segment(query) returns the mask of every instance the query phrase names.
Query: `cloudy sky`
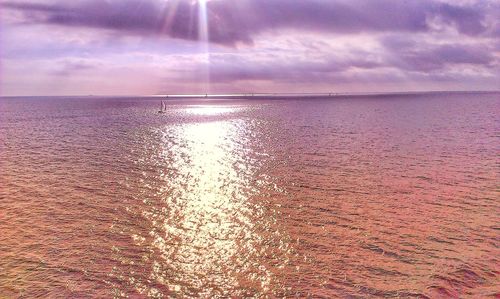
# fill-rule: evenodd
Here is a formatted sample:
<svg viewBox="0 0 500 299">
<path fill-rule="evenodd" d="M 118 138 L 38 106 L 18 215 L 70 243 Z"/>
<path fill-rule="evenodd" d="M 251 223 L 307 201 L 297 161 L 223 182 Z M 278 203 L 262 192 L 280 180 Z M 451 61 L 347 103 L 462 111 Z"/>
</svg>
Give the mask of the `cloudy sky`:
<svg viewBox="0 0 500 299">
<path fill-rule="evenodd" d="M 0 95 L 170 94 L 183 93 L 307 92 L 367 92 L 445 90 L 498 90 L 500 85 L 500 1 L 492 0 L 189 0 L 0 0 Z"/>
</svg>

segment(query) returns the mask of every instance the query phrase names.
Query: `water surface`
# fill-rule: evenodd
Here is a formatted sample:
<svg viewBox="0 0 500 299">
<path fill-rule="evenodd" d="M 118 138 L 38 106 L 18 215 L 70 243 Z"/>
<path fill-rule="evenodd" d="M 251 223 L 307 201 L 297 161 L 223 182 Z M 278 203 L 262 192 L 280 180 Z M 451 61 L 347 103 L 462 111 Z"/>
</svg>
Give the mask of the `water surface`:
<svg viewBox="0 0 500 299">
<path fill-rule="evenodd" d="M 146 98 L 1 98 L 0 106 L 0 297 L 137 297 L 312 296 L 361 298 L 372 297 L 498 297 L 499 270 L 499 128 L 500 94 L 468 93 L 341 97 L 333 99 L 229 100 L 169 100 L 166 114 L 158 114 L 159 99 Z"/>
</svg>

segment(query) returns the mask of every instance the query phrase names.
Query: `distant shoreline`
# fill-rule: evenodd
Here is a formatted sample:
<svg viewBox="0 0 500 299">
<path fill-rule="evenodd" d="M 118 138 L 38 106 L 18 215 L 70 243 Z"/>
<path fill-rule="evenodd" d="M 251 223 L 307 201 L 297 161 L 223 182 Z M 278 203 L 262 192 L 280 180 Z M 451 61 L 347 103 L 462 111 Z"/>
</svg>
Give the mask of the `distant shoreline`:
<svg viewBox="0 0 500 299">
<path fill-rule="evenodd" d="M 390 96 L 428 95 L 439 94 L 489 94 L 500 93 L 500 89 L 496 91 L 421 91 L 399 92 L 373 92 L 325 93 L 250 93 L 228 94 L 167 94 L 145 95 L 46 95 L 2 96 L 0 98 L 29 98 L 34 97 L 41 98 L 45 98 L 49 97 L 54 98 L 130 98 L 134 97 L 147 98 L 160 98 L 165 100 L 172 99 L 288 99 L 293 98 L 297 99 L 308 98 L 327 98 L 350 97 L 367 97 Z"/>
</svg>

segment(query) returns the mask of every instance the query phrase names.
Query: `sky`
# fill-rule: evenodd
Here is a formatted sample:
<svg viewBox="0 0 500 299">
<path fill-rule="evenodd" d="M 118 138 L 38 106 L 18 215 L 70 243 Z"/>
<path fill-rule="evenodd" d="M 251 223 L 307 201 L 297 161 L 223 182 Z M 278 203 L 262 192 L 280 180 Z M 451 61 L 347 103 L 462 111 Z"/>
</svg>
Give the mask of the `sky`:
<svg viewBox="0 0 500 299">
<path fill-rule="evenodd" d="M 0 95 L 129 95 L 274 92 L 278 93 L 335 92 L 390 92 L 452 90 L 500 90 L 500 0 L 494 0 L 0 0 Z"/>
</svg>

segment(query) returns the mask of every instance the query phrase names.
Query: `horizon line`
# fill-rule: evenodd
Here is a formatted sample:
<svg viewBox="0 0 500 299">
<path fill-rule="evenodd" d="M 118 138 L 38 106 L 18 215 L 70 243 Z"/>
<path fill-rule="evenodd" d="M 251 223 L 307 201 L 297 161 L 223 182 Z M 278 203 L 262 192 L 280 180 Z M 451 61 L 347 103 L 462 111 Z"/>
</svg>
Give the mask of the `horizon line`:
<svg viewBox="0 0 500 299">
<path fill-rule="evenodd" d="M 0 98 L 29 97 L 155 97 L 178 98 L 235 98 L 280 97 L 288 96 L 291 97 L 328 97 L 351 96 L 393 95 L 446 93 L 500 93 L 500 90 L 429 90 L 427 91 L 404 91 L 360 92 L 306 92 L 302 93 L 294 92 L 263 92 L 231 93 L 209 93 L 193 94 L 187 93 L 163 94 L 138 94 L 122 95 L 100 94 L 59 95 L 0 95 Z"/>
</svg>

